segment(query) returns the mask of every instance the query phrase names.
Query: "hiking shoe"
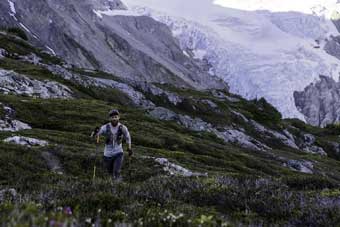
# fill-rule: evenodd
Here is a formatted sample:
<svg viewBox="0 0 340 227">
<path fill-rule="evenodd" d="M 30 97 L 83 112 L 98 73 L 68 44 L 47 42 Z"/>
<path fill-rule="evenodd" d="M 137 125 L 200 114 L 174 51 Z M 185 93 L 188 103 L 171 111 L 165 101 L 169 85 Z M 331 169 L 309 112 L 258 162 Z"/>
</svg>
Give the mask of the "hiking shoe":
<svg viewBox="0 0 340 227">
<path fill-rule="evenodd" d="M 123 179 L 120 175 L 119 177 L 114 177 L 113 180 L 114 183 L 119 183 L 123 181 Z"/>
</svg>

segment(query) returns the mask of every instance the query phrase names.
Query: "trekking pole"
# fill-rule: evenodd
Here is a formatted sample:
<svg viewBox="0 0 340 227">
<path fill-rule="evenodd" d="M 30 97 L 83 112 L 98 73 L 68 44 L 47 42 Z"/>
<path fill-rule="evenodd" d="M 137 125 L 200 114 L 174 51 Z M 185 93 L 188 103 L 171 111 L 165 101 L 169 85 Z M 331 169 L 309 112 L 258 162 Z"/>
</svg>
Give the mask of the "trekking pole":
<svg viewBox="0 0 340 227">
<path fill-rule="evenodd" d="M 132 173 L 131 168 L 131 162 L 132 156 L 129 155 L 128 160 L 128 194 L 130 197 L 131 193 L 131 180 L 132 176 L 131 178 Z"/>
<path fill-rule="evenodd" d="M 99 148 L 99 136 L 96 136 L 96 147 L 95 158 L 93 172 L 93 179 L 92 177 L 93 182 L 95 181 L 96 173 L 96 164 L 97 156 Z"/>
</svg>

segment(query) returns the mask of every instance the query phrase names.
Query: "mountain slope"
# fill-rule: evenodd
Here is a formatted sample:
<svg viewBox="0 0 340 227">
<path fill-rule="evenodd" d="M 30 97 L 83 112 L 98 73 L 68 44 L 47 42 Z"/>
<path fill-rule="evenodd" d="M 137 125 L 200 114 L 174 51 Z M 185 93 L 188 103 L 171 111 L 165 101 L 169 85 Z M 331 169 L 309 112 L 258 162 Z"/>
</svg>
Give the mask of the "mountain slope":
<svg viewBox="0 0 340 227">
<path fill-rule="evenodd" d="M 77 68 L 67 68 L 60 59 L 47 55 L 12 33 L 1 31 L 0 36 L 1 55 L 0 62 L 0 156 L 0 222 L 7 226 L 15 226 L 29 223 L 36 226 L 72 224 L 76 226 L 93 225 L 102 226 L 116 224 L 140 226 L 184 226 L 249 225 L 258 226 L 278 224 L 289 226 L 304 225 L 317 225 L 333 226 L 339 223 L 339 196 L 340 178 L 339 157 L 340 141 L 336 135 L 339 131 L 339 127 L 321 129 L 307 125 L 297 120 L 282 120 L 280 113 L 263 99 L 249 101 L 223 90 L 200 91 L 175 87 L 171 85 L 131 82 L 103 72 Z M 112 184 L 102 168 L 102 144 L 97 151 L 93 140 L 88 137 L 93 127 L 107 122 L 107 112 L 113 108 L 118 108 L 122 114 L 122 122 L 128 126 L 131 132 L 135 156 L 129 161 L 127 156 L 123 169 L 124 182 Z M 42 89 L 53 82 L 68 91 L 62 99 L 55 99 L 55 89 Z M 97 166 L 97 177 L 93 180 L 93 165 Z M 25 89 L 9 89 L 23 83 Z"/>
<path fill-rule="evenodd" d="M 149 81 L 163 83 L 174 83 L 181 86 L 200 88 L 218 87 L 222 88 L 224 86 L 219 80 L 207 78 L 207 73 L 196 64 L 191 58 L 184 55 L 169 30 L 166 26 L 147 17 L 136 18 L 132 17 L 106 17 L 98 16 L 97 11 L 111 9 L 123 9 L 124 5 L 119 1 L 109 1 L 105 0 L 99 1 L 90 0 L 82 1 L 46 1 L 40 0 L 32 2 L 14 1 L 2 1 L 0 5 L 1 15 L 0 26 L 11 27 L 20 27 L 25 30 L 34 44 L 62 57 L 69 63 L 86 68 L 103 70 L 124 78 L 142 81 Z"/>
<path fill-rule="evenodd" d="M 332 14 L 338 5 L 335 1 L 301 1 L 295 4 L 285 4 L 282 8 L 279 1 L 212 1 L 208 0 L 196 1 L 172 1 L 168 2 L 147 0 L 142 1 L 126 0 L 125 2 L 130 10 L 130 15 L 147 15 L 168 25 L 174 34 L 180 41 L 182 49 L 192 52 L 196 58 L 205 59 L 211 66 L 210 71 L 222 78 L 229 84 L 231 91 L 249 99 L 260 97 L 264 97 L 280 111 L 284 117 L 294 117 L 304 120 L 308 120 L 296 107 L 293 92 L 301 91 L 312 82 L 318 80 L 320 74 L 338 80 L 339 70 L 339 60 L 325 52 L 324 47 L 331 40 L 331 36 L 340 35 L 331 19 Z M 114 15 L 127 14 L 123 10 Z"/>
</svg>

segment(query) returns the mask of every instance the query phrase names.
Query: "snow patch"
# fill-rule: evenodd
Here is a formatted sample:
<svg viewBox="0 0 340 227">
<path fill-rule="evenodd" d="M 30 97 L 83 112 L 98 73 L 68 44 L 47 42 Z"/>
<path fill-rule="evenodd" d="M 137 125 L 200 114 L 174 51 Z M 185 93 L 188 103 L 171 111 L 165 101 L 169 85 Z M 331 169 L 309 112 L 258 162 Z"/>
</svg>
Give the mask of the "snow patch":
<svg viewBox="0 0 340 227">
<path fill-rule="evenodd" d="M 32 33 L 31 32 L 23 23 L 19 23 L 22 28 L 24 28 L 24 31 L 25 29 L 28 33 Z"/>
<path fill-rule="evenodd" d="M 56 52 L 50 47 L 48 46 L 44 46 L 55 56 L 56 56 Z"/>
<path fill-rule="evenodd" d="M 110 16 L 138 16 L 138 14 L 132 11 L 125 10 L 119 9 L 116 9 L 112 10 L 93 10 L 93 11 L 99 18 L 103 18 L 103 15 Z"/>
<path fill-rule="evenodd" d="M 15 15 L 16 13 L 16 11 L 14 3 L 10 0 L 8 0 L 8 1 L 10 8 L 12 14 Z"/>
<path fill-rule="evenodd" d="M 97 10 L 93 10 L 93 14 L 94 12 L 99 18 L 103 18 L 102 17 L 101 13 Z"/>
<path fill-rule="evenodd" d="M 30 31 L 24 24 L 20 22 L 19 25 L 26 31 L 31 34 L 34 38 L 39 39 L 39 38 Z"/>
<path fill-rule="evenodd" d="M 205 56 L 207 53 L 207 51 L 205 50 L 198 49 L 193 51 L 195 58 L 202 60 Z"/>
<path fill-rule="evenodd" d="M 188 57 L 190 57 L 190 56 L 187 51 L 183 50 L 183 54 Z"/>
<path fill-rule="evenodd" d="M 224 7 L 232 8 L 250 11 L 263 10 L 268 10 L 272 12 L 288 12 L 292 11 L 315 15 L 320 16 L 324 16 L 330 18 L 333 11 L 331 10 L 340 9 L 339 5 L 336 0 L 307 0 L 303 1 L 303 0 L 298 1 L 294 0 L 287 0 L 283 1 L 279 0 L 214 0 L 214 4 Z"/>
<path fill-rule="evenodd" d="M 16 15 L 16 11 L 14 3 L 10 0 L 6 0 L 8 1 L 10 10 L 9 15 L 15 19 L 15 21 L 18 21 L 15 15 Z"/>
</svg>

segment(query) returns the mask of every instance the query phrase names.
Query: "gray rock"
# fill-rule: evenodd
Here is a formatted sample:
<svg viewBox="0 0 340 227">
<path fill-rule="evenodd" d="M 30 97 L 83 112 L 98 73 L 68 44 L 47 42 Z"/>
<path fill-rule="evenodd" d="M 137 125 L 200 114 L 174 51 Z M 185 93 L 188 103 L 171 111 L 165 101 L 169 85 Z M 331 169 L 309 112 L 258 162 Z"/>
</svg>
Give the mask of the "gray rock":
<svg viewBox="0 0 340 227">
<path fill-rule="evenodd" d="M 1 59 L 8 55 L 8 52 L 4 49 L 0 48 L 0 59 Z"/>
<path fill-rule="evenodd" d="M 303 148 L 303 152 L 304 151 L 308 153 L 318 154 L 320 155 L 327 156 L 327 154 L 324 150 L 323 148 L 316 146 L 312 145 L 314 146 L 311 146 Z"/>
<path fill-rule="evenodd" d="M 31 63 L 35 65 L 37 65 L 43 60 L 35 54 L 34 53 L 30 53 L 32 54 L 25 56 L 21 56 L 21 58 L 20 56 L 21 60 Z"/>
<path fill-rule="evenodd" d="M 124 83 L 122 83 L 112 80 L 96 78 L 94 79 L 91 79 L 95 82 L 94 85 L 100 87 L 107 87 L 117 89 L 126 94 L 136 106 L 138 106 L 142 107 L 146 109 L 154 108 L 155 106 L 151 101 L 147 100 L 143 94 L 141 92 L 137 91 L 132 87 Z M 86 78 L 90 80 L 91 80 L 90 78 Z"/>
<path fill-rule="evenodd" d="M 339 59 L 340 59 L 340 36 L 331 36 L 331 38 L 327 41 L 325 46 L 324 47 L 325 51 L 329 54 Z M 340 25 L 339 23 L 336 24 Z"/>
<path fill-rule="evenodd" d="M 232 113 L 236 116 L 243 120 L 244 122 L 248 123 L 249 121 L 249 119 L 248 119 L 242 114 L 236 111 L 232 110 L 231 113 Z"/>
<path fill-rule="evenodd" d="M 267 128 L 257 122 L 253 120 L 250 120 L 250 124 L 253 126 L 256 131 L 260 133 L 267 138 L 275 138 L 279 140 L 285 145 L 292 148 L 297 149 L 299 149 L 295 142 L 294 136 L 292 135 L 286 130 L 282 133 L 280 133 L 278 132 Z"/>
<path fill-rule="evenodd" d="M 302 138 L 303 139 L 302 143 L 299 144 L 300 148 L 304 151 L 308 153 L 318 154 L 321 155 L 325 155 L 326 157 L 327 153 L 324 150 L 324 149 L 315 145 L 316 140 L 314 136 L 310 134 L 304 134 Z"/>
<path fill-rule="evenodd" d="M 29 125 L 20 121 L 16 120 L 0 120 L 0 131 L 5 131 L 14 132 L 23 130 L 32 129 Z"/>
<path fill-rule="evenodd" d="M 164 120 L 168 121 L 177 120 L 178 118 L 177 114 L 172 111 L 162 107 L 157 107 L 153 110 L 149 112 L 151 113 L 148 113 L 153 117 L 160 120 Z"/>
<path fill-rule="evenodd" d="M 46 141 L 33 138 L 26 137 L 22 136 L 15 136 L 4 139 L 3 141 L 7 143 L 14 143 L 20 145 L 29 147 L 36 146 L 47 146 L 48 144 L 48 142 Z"/>
<path fill-rule="evenodd" d="M 15 189 L 11 188 L 9 189 L 4 189 L 0 190 L 0 203 L 1 203 L 8 199 L 15 200 L 18 195 L 17 191 Z"/>
<path fill-rule="evenodd" d="M 334 150 L 337 155 L 339 155 L 340 153 L 340 144 L 336 142 L 330 142 L 330 143 Z"/>
<path fill-rule="evenodd" d="M 340 122 L 340 82 L 336 82 L 331 78 L 324 76 L 320 76 L 320 81 L 316 82 L 315 84 L 311 84 L 304 89 L 304 91 L 298 92 L 294 92 L 295 103 L 299 111 L 304 115 L 307 122 L 315 126 L 319 126 L 323 127 L 336 122 Z"/>
<path fill-rule="evenodd" d="M 241 101 L 240 99 L 233 97 L 231 97 L 227 95 L 223 92 L 219 90 L 212 90 L 211 92 L 213 96 L 222 100 L 231 101 L 229 102 L 234 102 L 236 103 Z"/>
<path fill-rule="evenodd" d="M 4 116 L 1 116 L 2 119 L 0 119 L 0 131 L 5 131 L 14 132 L 27 129 L 31 129 L 31 127 L 27 124 L 20 121 L 14 119 L 16 114 L 15 110 L 1 103 L 0 104 L 4 110 Z"/>
<path fill-rule="evenodd" d="M 180 123 L 180 124 L 189 129 L 193 131 L 212 131 L 212 127 L 213 128 L 211 124 L 206 122 L 199 118 L 191 118 L 190 116 L 184 115 L 178 115 L 178 120 Z"/>
<path fill-rule="evenodd" d="M 157 119 L 169 121 L 175 121 L 181 125 L 193 131 L 211 131 L 212 129 L 212 125 L 203 121 L 202 119 L 196 118 L 191 118 L 190 116 L 178 114 L 168 109 L 161 107 L 156 107 L 156 108 L 149 112 L 149 115 Z"/>
<path fill-rule="evenodd" d="M 72 98 L 72 91 L 66 86 L 54 81 L 47 81 L 49 80 L 42 81 L 31 79 L 26 76 L 18 74 L 14 72 L 0 69 L 0 92 L 7 94 L 11 94 L 9 93 L 20 95 L 33 96 L 41 98 L 60 98 L 65 99 Z"/>
<path fill-rule="evenodd" d="M 259 141 L 245 134 L 246 133 L 236 129 L 228 129 L 218 130 L 214 128 L 212 124 L 206 122 L 199 118 L 192 118 L 186 115 L 181 115 L 162 107 L 158 107 L 151 111 L 150 110 L 150 115 L 153 117 L 161 120 L 174 121 L 183 126 L 193 131 L 199 131 L 197 132 L 204 131 L 214 133 L 218 137 L 222 139 L 228 143 L 233 143 L 244 148 L 259 151 L 264 151 L 272 149 Z"/>
<path fill-rule="evenodd" d="M 314 166 L 312 162 L 311 161 L 301 160 L 290 160 L 284 165 L 295 171 L 298 171 L 304 173 L 313 174 Z"/>
<path fill-rule="evenodd" d="M 161 165 L 163 166 L 163 170 L 167 172 L 171 175 L 178 175 L 186 177 L 201 176 L 208 176 L 208 174 L 207 173 L 203 173 L 193 172 L 179 165 L 169 162 L 169 160 L 165 158 L 156 158 L 155 161 Z"/>
<path fill-rule="evenodd" d="M 314 136 L 311 134 L 304 134 L 303 136 L 303 140 L 304 144 L 308 146 L 309 144 L 309 146 L 314 144 L 316 140 Z"/>
<path fill-rule="evenodd" d="M 233 129 L 226 129 L 228 130 L 220 131 L 214 130 L 215 134 L 220 138 L 224 139 L 224 141 L 231 143 L 235 143 L 241 147 L 252 150 L 261 151 L 266 151 L 271 150 L 271 148 L 257 140 L 247 135 L 243 132 L 239 130 Z"/>
<path fill-rule="evenodd" d="M 324 150 L 324 149 L 315 145 L 316 140 L 314 136 L 310 134 L 303 134 L 302 138 L 299 138 L 297 141 L 294 136 L 286 129 L 281 132 L 279 132 L 269 129 L 264 126 L 253 120 L 249 120 L 250 124 L 254 127 L 255 130 L 263 136 L 268 139 L 274 138 L 279 140 L 279 141 L 285 145 L 294 149 L 301 150 L 305 152 L 310 153 L 322 155 L 326 156 L 327 154 Z"/>
<path fill-rule="evenodd" d="M 201 100 L 201 102 L 208 105 L 213 109 L 217 109 L 218 107 L 218 105 L 212 101 L 208 99 L 205 99 Z"/>
<path fill-rule="evenodd" d="M 182 97 L 181 97 L 176 94 L 162 89 L 152 84 L 148 83 L 135 83 L 136 87 L 140 88 L 143 92 L 153 94 L 151 95 L 157 96 L 161 96 L 167 99 L 168 99 L 169 102 L 175 105 L 182 102 L 183 101 Z"/>
<path fill-rule="evenodd" d="M 46 162 L 47 165 L 51 171 L 61 175 L 62 173 L 63 175 L 63 169 L 60 163 L 60 161 L 53 153 L 49 152 L 42 152 L 42 154 L 41 154 L 43 158 Z"/>
<path fill-rule="evenodd" d="M 106 79 L 91 77 L 84 75 L 77 74 L 72 72 L 68 69 L 58 65 L 46 65 L 40 64 L 45 67 L 50 71 L 57 76 L 61 76 L 63 79 L 71 81 L 81 85 L 85 87 L 92 87 L 111 88 L 119 90 L 128 96 L 133 103 L 134 104 L 145 109 L 151 109 L 155 107 L 153 103 L 145 98 L 145 97 L 141 92 L 137 91 L 131 86 L 125 83 L 118 82 L 114 80 Z"/>
</svg>

